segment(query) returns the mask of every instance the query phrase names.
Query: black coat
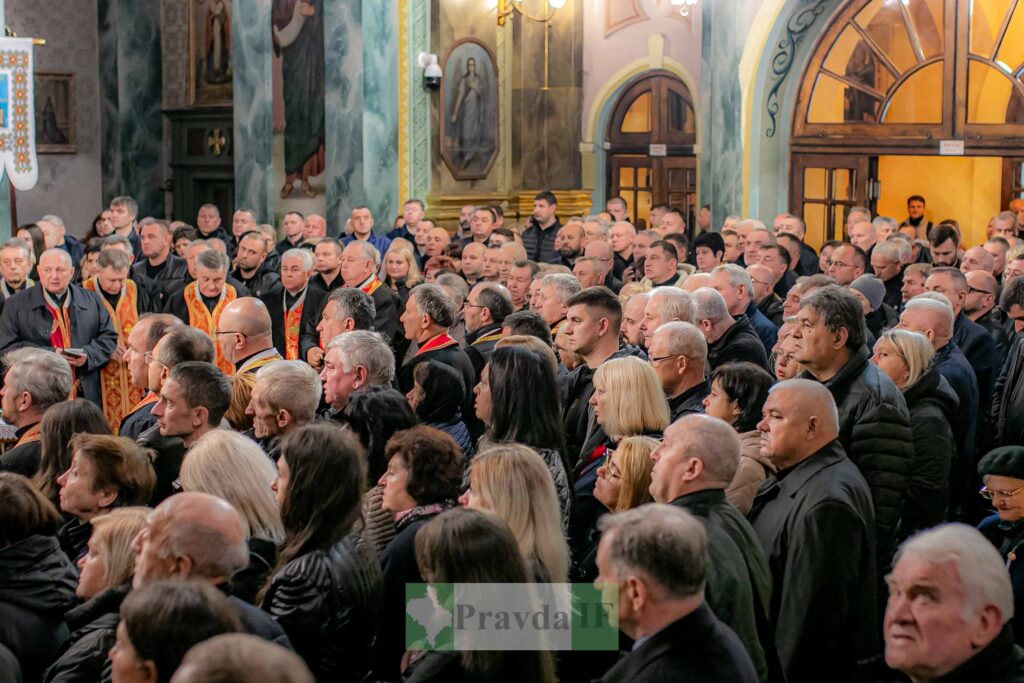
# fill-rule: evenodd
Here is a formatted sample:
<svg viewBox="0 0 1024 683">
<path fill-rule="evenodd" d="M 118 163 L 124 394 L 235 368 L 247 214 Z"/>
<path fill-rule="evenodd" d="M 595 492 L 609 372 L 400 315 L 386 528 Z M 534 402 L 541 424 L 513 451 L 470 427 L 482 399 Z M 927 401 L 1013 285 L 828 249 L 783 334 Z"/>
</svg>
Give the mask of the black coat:
<svg viewBox="0 0 1024 683">
<path fill-rule="evenodd" d="M 774 325 L 776 329 L 780 328 L 784 322 L 784 303 L 776 294 L 772 293 L 763 299 L 758 305 L 758 310 Z"/>
<path fill-rule="evenodd" d="M 320 683 L 352 681 L 362 681 L 369 669 L 371 648 L 377 623 L 382 592 L 381 572 L 371 549 L 356 535 L 351 535 L 328 548 L 303 554 L 290 561 L 275 574 L 261 606 L 276 619 Z"/>
<path fill-rule="evenodd" d="M 184 291 L 186 286 L 194 281 L 191 277 L 187 277 L 179 286 L 175 288 L 165 295 L 163 312 L 177 316 L 180 319 L 186 324 L 190 324 L 190 320 L 187 305 L 184 299 Z M 225 284 L 234 287 L 236 291 L 236 298 L 240 298 L 250 296 L 249 290 L 240 282 L 229 275 L 225 280 Z"/>
<path fill-rule="evenodd" d="M 137 438 L 137 443 L 144 448 L 152 449 L 155 453 L 153 464 L 156 475 L 156 483 L 150 501 L 150 506 L 154 507 L 171 495 L 175 494 L 175 483 L 179 476 L 181 464 L 187 450 L 181 437 L 165 437 L 160 434 L 158 425 L 154 425 L 143 433 Z"/>
<path fill-rule="evenodd" d="M 683 681 L 695 683 L 753 683 L 759 680 L 754 668 L 737 636 L 719 620 L 707 604 L 702 604 L 699 608 L 655 633 L 624 657 L 600 679 L 600 683 L 667 683 L 673 681 Z"/>
<path fill-rule="evenodd" d="M 237 598 L 251 604 L 255 604 L 257 595 L 275 565 L 277 556 L 277 545 L 268 539 L 250 538 L 247 542 L 249 553 L 249 564 L 233 576 L 230 583 L 230 593 Z"/>
<path fill-rule="evenodd" d="M 383 572 L 383 599 L 379 605 L 379 630 L 373 646 L 373 680 L 397 680 L 400 676 L 400 664 L 405 648 L 405 583 L 423 582 L 415 557 L 415 538 L 420 528 L 439 513 L 433 508 L 425 508 L 422 512 L 414 511 L 405 516 L 397 526 L 397 534 L 380 555 L 380 565 Z"/>
<path fill-rule="evenodd" d="M 248 278 L 244 277 L 240 268 L 236 268 L 231 274 L 232 277 L 242 283 L 248 290 L 250 295 L 261 299 L 266 295 L 275 290 L 281 288 L 280 275 L 264 261 L 252 276 Z"/>
<path fill-rule="evenodd" d="M 41 441 L 36 440 L 11 448 L 0 455 L 0 471 L 12 472 L 30 478 L 35 474 L 39 467 L 41 459 Z M 26 425 L 16 431 L 16 437 L 20 439 L 22 435 L 35 425 Z"/>
<path fill-rule="evenodd" d="M 833 378 L 823 383 L 832 394 L 838 408 L 840 432 L 839 441 L 846 455 L 858 468 L 870 488 L 874 509 L 873 520 L 877 526 L 873 537 L 878 542 L 877 555 L 880 563 L 886 563 L 892 551 L 898 525 L 903 512 L 913 459 L 913 438 L 908 411 L 902 394 L 885 374 L 869 361 L 866 346 L 850 354 L 850 359 Z M 805 378 L 814 379 L 809 373 L 803 373 Z"/>
<path fill-rule="evenodd" d="M 467 332 L 465 352 L 470 359 L 475 373 L 474 385 L 479 382 L 482 371 L 497 343 L 498 339 L 484 340 L 488 336 L 501 333 L 503 327 L 499 324 L 490 324 L 482 327 L 471 333 Z"/>
<path fill-rule="evenodd" d="M 1012 339 L 1012 335 L 1007 332 L 1006 318 L 1001 309 L 997 307 L 978 318 L 975 322 L 983 328 L 992 338 L 996 348 L 997 368 L 1001 368 L 1007 356 Z"/>
<path fill-rule="evenodd" d="M 991 410 L 992 422 L 995 428 L 995 446 L 1016 445 L 1024 445 L 1024 345 L 1022 345 L 1022 335 L 1018 334 L 1011 345 L 1007 359 L 995 383 Z"/>
<path fill-rule="evenodd" d="M 801 253 L 797 264 L 793 269 L 797 276 L 809 276 L 820 272 L 820 261 L 818 253 L 810 246 L 805 243 L 801 243 Z"/>
<path fill-rule="evenodd" d="M 152 414 L 153 403 L 149 403 L 125 416 L 121 423 L 118 435 L 135 440 L 144 432 L 156 425 L 156 419 Z"/>
<path fill-rule="evenodd" d="M 83 349 L 87 356 L 86 365 L 74 369 L 76 378 L 81 382 L 83 397 L 101 406 L 101 394 L 99 369 L 108 362 L 117 345 L 117 333 L 99 295 L 73 284 L 69 288 L 71 299 L 70 309 L 71 337 L 72 347 Z M 46 306 L 41 285 L 37 285 L 15 295 L 6 301 L 0 320 L 0 356 L 18 348 L 29 347 L 51 349 L 50 332 L 54 321 Z"/>
<path fill-rule="evenodd" d="M 997 514 L 992 514 L 979 524 L 978 529 L 999 551 L 1006 565 L 1010 576 L 1013 593 L 1015 617 L 1012 621 L 1015 642 L 1019 645 L 1024 642 L 1024 620 L 1018 621 L 1017 614 L 1024 614 L 1024 521 L 1002 523 Z"/>
<path fill-rule="evenodd" d="M 400 391 L 404 394 L 408 393 L 414 386 L 414 368 L 421 363 L 432 360 L 454 368 L 461 375 L 465 389 L 462 405 L 462 416 L 469 418 L 475 415 L 472 392 L 476 382 L 476 375 L 471 361 L 467 354 L 456 346 L 450 346 L 445 348 L 419 353 L 402 366 L 397 377 Z"/>
<path fill-rule="evenodd" d="M 758 491 L 749 518 L 766 554 L 773 578 L 771 620 L 779 655 L 788 683 L 821 682 L 823 672 L 829 672 L 828 681 L 861 681 L 856 662 L 878 655 L 878 628 L 876 616 L 876 545 L 871 493 L 865 478 L 849 459 L 838 441 L 833 441 L 783 474 L 770 476 Z"/>
<path fill-rule="evenodd" d="M 1024 650 L 1014 644 L 1010 626 L 1008 623 L 991 643 L 962 665 L 938 679 L 932 679 L 937 683 L 979 683 L 984 681 L 1006 683 L 1024 683 Z"/>
<path fill-rule="evenodd" d="M 934 526 L 946 520 L 949 497 L 950 468 L 957 449 L 951 425 L 958 419 L 960 401 L 946 380 L 934 367 L 929 369 L 912 385 L 903 391 L 909 411 L 913 437 L 914 453 L 900 533 L 902 539 L 917 531 Z"/>
<path fill-rule="evenodd" d="M 46 672 L 43 679 L 44 683 L 95 683 L 101 679 L 108 662 L 108 654 L 116 639 L 116 629 L 119 622 L 119 609 L 131 586 L 127 584 L 108 589 L 84 603 L 70 610 L 66 615 L 66 620 L 71 633 L 67 648 Z"/>
<path fill-rule="evenodd" d="M 166 295 L 183 285 L 188 277 L 187 261 L 171 252 L 168 256 L 163 268 L 151 275 L 147 260 L 143 259 L 132 266 L 132 272 L 134 276 L 143 276 L 155 282 L 159 289 L 161 304 Z"/>
<path fill-rule="evenodd" d="M 999 371 L 1001 359 L 998 358 L 995 343 L 987 331 L 977 323 L 971 320 L 961 311 L 956 318 L 952 341 L 956 343 L 974 370 L 977 377 L 980 404 L 985 414 L 991 404 L 992 388 Z"/>
<path fill-rule="evenodd" d="M 765 347 L 745 315 L 738 316 L 733 325 L 720 337 L 708 346 L 708 361 L 711 370 L 730 362 L 748 361 L 769 371 L 768 363 Z"/>
<path fill-rule="evenodd" d="M 0 550 L 0 645 L 10 650 L 19 660 L 26 682 L 38 680 L 46 667 L 52 663 L 70 635 L 63 615 L 75 605 L 76 571 L 60 548 L 55 537 L 35 535 Z"/>
<path fill-rule="evenodd" d="M 327 294 L 322 290 L 309 286 L 306 292 L 300 323 L 299 348 L 299 360 L 306 360 L 306 351 L 319 345 L 319 335 L 316 331 L 325 305 Z M 285 314 L 284 310 L 285 288 L 279 288 L 261 298 L 269 310 L 272 327 L 272 334 L 274 346 L 282 357 L 286 357 Z"/>
<path fill-rule="evenodd" d="M 671 503 L 688 511 L 701 521 L 707 532 L 710 558 L 705 595 L 708 605 L 719 619 L 736 633 L 754 665 L 759 680 L 783 681 L 769 622 L 769 613 L 772 591 L 772 576 L 764 553 L 751 525 L 726 499 L 724 489 L 707 489 L 680 496 Z"/>
</svg>

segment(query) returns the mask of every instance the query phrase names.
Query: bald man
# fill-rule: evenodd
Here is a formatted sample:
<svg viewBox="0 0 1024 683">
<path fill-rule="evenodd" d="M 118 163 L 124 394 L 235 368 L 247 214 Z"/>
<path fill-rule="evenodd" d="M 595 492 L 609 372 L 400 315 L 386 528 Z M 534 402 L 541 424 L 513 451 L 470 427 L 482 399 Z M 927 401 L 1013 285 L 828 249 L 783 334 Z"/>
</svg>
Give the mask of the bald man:
<svg viewBox="0 0 1024 683">
<path fill-rule="evenodd" d="M 253 297 L 244 297 L 235 300 L 225 306 L 220 317 L 215 339 L 221 350 L 223 357 L 234 365 L 236 374 L 255 373 L 260 367 L 274 361 L 283 359 L 273 344 L 270 313 L 263 302 Z"/>
<path fill-rule="evenodd" d="M 461 263 L 461 269 L 464 278 L 470 286 L 474 285 L 483 277 L 484 259 L 486 248 L 483 243 L 470 241 L 463 248 Z"/>
<path fill-rule="evenodd" d="M 369 295 L 373 300 L 375 311 L 373 330 L 382 334 L 391 341 L 392 348 L 396 353 L 396 357 L 401 358 L 408 346 L 401 332 L 399 321 L 401 301 L 391 288 L 384 285 L 377 275 L 381 256 L 369 242 L 355 241 L 345 246 L 342 255 L 340 273 L 345 286 L 357 288 Z"/>
<path fill-rule="evenodd" d="M 426 253 L 426 258 L 438 257 L 444 255 L 444 250 L 450 244 L 451 239 L 446 229 L 442 227 L 434 227 L 429 232 L 427 236 Z"/>
<path fill-rule="evenodd" d="M 784 302 L 774 291 L 774 271 L 767 266 L 759 264 L 753 264 L 746 267 L 746 271 L 752 282 L 752 288 L 751 297 L 758 309 L 776 328 L 780 328 L 783 323 L 784 314 L 783 310 Z"/>
<path fill-rule="evenodd" d="M 182 492 L 168 498 L 148 514 L 145 528 L 134 539 L 135 566 L 132 587 L 138 589 L 157 581 L 173 578 L 207 583 L 228 593 L 240 619 L 244 631 L 289 648 L 291 644 L 280 625 L 267 613 L 253 605 L 265 565 L 258 558 L 251 568 L 245 529 L 240 515 L 227 501 L 209 494 L 197 492 Z"/>
<path fill-rule="evenodd" d="M 951 424 L 958 442 L 958 451 L 965 462 L 974 462 L 975 444 L 978 432 L 979 408 L 979 386 L 977 377 L 971 365 L 953 338 L 954 330 L 953 310 L 944 296 L 937 293 L 926 293 L 909 300 L 900 316 L 897 328 L 920 333 L 929 339 L 935 352 L 930 364 L 937 369 L 953 389 L 960 401 L 960 418 Z M 963 502 L 953 495 L 954 491 L 951 486 L 951 511 L 955 512 L 954 503 Z M 960 478 L 952 481 L 962 482 Z"/>
<path fill-rule="evenodd" d="M 622 281 L 625 270 L 634 264 L 633 247 L 637 232 L 635 227 L 624 219 L 613 224 L 610 231 L 610 242 L 615 254 L 613 270 L 614 277 Z"/>
<path fill-rule="evenodd" d="M 712 287 L 712 277 L 710 273 L 694 273 L 686 277 L 680 287 L 685 291 L 692 293 L 698 289 L 704 287 Z"/>
<path fill-rule="evenodd" d="M 772 573 L 772 604 L 771 625 L 784 674 L 789 681 L 821 681 L 821 671 L 857 672 L 859 662 L 878 654 L 877 640 L 875 530 L 871 492 L 860 470 L 848 458 L 839 441 L 838 411 L 829 389 L 818 382 L 795 378 L 775 385 L 768 396 L 758 428 L 761 433 L 760 454 L 772 462 L 779 472 L 769 477 L 756 494 L 749 519 L 766 554 Z"/>
<path fill-rule="evenodd" d="M 696 516 L 706 527 L 711 560 L 705 592 L 706 598 L 716 615 L 733 629 L 747 650 L 762 680 L 767 680 L 766 650 L 773 660 L 775 647 L 771 631 L 768 627 L 771 589 L 771 574 L 763 551 L 751 526 L 738 510 L 727 501 L 725 491 L 739 467 L 741 446 L 736 430 L 722 420 L 704 415 L 692 414 L 681 417 L 668 427 L 660 444 L 651 454 L 654 465 L 651 474 L 650 492 L 655 502 L 677 506 Z M 656 342 L 664 327 L 655 333 Z"/>
<path fill-rule="evenodd" d="M 968 317 L 986 330 L 992 338 L 995 345 L 997 358 L 1005 359 L 1009 350 L 1010 338 L 1005 325 L 1006 317 L 1000 308 L 996 307 L 996 300 L 999 290 L 996 278 L 990 272 L 975 270 L 965 274 L 969 288 L 963 311 Z"/>
</svg>

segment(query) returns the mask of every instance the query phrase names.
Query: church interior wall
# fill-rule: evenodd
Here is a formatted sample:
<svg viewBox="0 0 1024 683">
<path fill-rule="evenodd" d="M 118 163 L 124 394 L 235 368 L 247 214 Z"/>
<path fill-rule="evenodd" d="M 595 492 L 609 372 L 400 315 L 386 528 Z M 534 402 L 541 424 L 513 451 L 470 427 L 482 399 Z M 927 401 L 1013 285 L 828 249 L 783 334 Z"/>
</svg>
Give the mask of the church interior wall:
<svg viewBox="0 0 1024 683">
<path fill-rule="evenodd" d="M 98 36 L 96 28 L 96 0 L 52 0 L 46 3 L 28 2 L 6 2 L 6 23 L 17 35 L 44 38 L 48 43 L 34 50 L 35 71 L 46 73 L 69 73 L 74 75 L 76 152 L 66 154 L 39 154 L 39 183 L 31 191 L 17 192 L 16 205 L 18 221 L 23 224 L 47 214 L 57 214 L 65 220 L 70 234 L 82 236 L 101 207 L 100 99 L 99 94 Z"/>
</svg>

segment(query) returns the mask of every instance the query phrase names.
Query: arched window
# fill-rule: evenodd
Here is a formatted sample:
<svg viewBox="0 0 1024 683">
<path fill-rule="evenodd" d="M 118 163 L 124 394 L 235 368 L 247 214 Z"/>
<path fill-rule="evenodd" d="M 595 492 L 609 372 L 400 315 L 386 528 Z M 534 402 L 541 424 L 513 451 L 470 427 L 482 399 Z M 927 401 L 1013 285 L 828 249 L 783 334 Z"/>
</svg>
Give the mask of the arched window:
<svg viewBox="0 0 1024 683">
<path fill-rule="evenodd" d="M 933 144 L 939 138 L 967 138 L 974 136 L 1024 137 L 1024 3 L 1017 0 L 852 0 L 820 38 L 803 78 L 793 129 L 794 139 L 869 141 L 881 145 Z"/>
</svg>

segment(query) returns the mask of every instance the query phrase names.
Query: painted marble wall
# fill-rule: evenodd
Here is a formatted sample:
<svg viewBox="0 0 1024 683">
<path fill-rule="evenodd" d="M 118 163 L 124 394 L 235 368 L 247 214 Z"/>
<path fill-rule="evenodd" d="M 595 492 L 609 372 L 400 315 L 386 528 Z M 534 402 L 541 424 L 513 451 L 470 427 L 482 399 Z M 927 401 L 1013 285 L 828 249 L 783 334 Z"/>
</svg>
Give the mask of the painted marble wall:
<svg viewBox="0 0 1024 683">
<path fill-rule="evenodd" d="M 272 107 L 271 12 L 272 0 L 235 0 L 233 7 L 232 36 L 232 57 L 234 100 L 234 130 L 235 190 L 236 206 L 249 207 L 256 211 L 259 221 L 268 221 L 272 215 L 273 177 L 271 161 L 272 143 Z"/>
<path fill-rule="evenodd" d="M 16 193 L 17 214 L 20 222 L 28 222 L 48 213 L 60 215 L 65 219 L 71 234 L 83 235 L 101 206 L 100 157 L 101 142 L 99 133 L 100 101 L 98 89 L 98 56 L 95 0 L 50 0 L 46 3 L 6 2 L 6 23 L 17 35 L 39 37 L 47 39 L 47 45 L 34 49 L 35 70 L 45 72 L 67 72 L 75 75 L 76 102 L 77 154 L 39 155 L 39 178 L 37 186 L 30 191 Z M 6 199 L 6 182 L 3 189 Z"/>
<path fill-rule="evenodd" d="M 702 6 L 702 19 L 701 122 L 703 126 L 700 168 L 700 203 L 712 205 L 712 225 L 720 225 L 726 215 L 740 212 L 743 205 L 743 157 L 741 121 L 742 100 L 738 77 L 739 65 L 753 13 L 747 0 L 715 0 Z"/>
</svg>

